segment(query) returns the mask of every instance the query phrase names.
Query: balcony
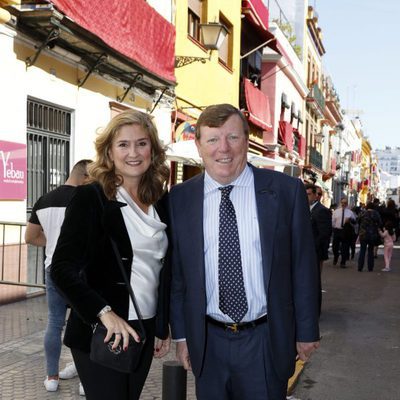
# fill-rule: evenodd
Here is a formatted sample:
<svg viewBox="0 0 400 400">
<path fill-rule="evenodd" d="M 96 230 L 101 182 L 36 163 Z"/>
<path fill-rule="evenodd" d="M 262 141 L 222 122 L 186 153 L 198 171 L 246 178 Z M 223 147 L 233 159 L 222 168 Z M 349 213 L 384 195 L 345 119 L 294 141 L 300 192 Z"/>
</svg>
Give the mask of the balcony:
<svg viewBox="0 0 400 400">
<path fill-rule="evenodd" d="M 322 170 L 322 154 L 318 152 L 315 148 L 311 147 L 310 146 L 309 153 L 309 160 L 312 165 L 321 170 Z"/>
<path fill-rule="evenodd" d="M 325 100 L 323 93 L 317 84 L 314 84 L 311 88 L 311 89 L 306 98 L 307 105 L 308 105 L 316 112 L 320 119 L 324 116 Z"/>
</svg>

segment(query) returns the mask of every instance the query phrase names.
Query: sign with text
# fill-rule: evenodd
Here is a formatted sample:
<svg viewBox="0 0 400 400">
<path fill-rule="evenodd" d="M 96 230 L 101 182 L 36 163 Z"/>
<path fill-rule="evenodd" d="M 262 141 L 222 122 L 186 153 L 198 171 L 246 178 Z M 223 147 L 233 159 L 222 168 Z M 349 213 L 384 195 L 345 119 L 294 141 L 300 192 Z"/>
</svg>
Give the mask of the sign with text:
<svg viewBox="0 0 400 400">
<path fill-rule="evenodd" d="M 0 141 L 0 200 L 22 200 L 26 199 L 27 187 L 27 182 L 26 178 L 27 172 L 27 148 L 26 144 L 4 141 Z"/>
</svg>

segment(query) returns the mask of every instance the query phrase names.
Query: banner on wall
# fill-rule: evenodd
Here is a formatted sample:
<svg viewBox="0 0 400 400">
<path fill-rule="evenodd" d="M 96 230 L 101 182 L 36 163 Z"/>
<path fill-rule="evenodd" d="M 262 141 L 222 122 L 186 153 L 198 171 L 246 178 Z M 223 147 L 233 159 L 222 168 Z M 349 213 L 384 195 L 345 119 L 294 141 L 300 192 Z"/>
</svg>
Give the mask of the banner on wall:
<svg viewBox="0 0 400 400">
<path fill-rule="evenodd" d="M 27 185 L 26 177 L 27 173 L 27 148 L 26 144 L 4 141 L 0 141 L 0 200 L 22 200 L 26 199 Z"/>
</svg>

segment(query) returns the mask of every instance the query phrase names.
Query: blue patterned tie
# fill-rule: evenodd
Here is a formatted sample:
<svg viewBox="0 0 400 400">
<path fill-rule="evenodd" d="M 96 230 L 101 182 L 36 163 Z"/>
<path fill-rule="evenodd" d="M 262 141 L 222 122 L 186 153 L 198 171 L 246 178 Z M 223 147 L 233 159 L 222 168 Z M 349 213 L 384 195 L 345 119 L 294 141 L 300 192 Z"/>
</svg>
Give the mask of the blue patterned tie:
<svg viewBox="0 0 400 400">
<path fill-rule="evenodd" d="M 218 188 L 221 192 L 221 200 L 219 210 L 219 239 L 218 262 L 219 269 L 218 273 L 219 285 L 219 308 L 223 313 L 227 315 L 235 322 L 241 322 L 248 309 L 246 294 L 244 285 L 239 237 L 235 210 L 229 196 L 234 186 L 230 185 Z"/>
</svg>

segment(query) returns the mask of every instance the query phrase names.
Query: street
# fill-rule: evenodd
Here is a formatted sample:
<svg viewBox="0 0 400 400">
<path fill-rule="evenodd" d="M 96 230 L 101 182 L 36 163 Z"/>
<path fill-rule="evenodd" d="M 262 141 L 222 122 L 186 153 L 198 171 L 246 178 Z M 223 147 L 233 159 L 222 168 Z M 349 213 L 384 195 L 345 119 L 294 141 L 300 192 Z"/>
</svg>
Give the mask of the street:
<svg viewBox="0 0 400 400">
<path fill-rule="evenodd" d="M 322 338 L 320 347 L 305 367 L 293 394 L 297 398 L 303 400 L 400 400 L 399 378 L 400 374 L 400 314 L 399 310 L 400 300 L 400 251 L 398 245 L 392 259 L 393 271 L 388 273 L 381 272 L 383 265 L 382 249 L 379 250 L 379 256 L 375 263 L 374 272 L 358 272 L 355 261 L 350 262 L 347 269 L 332 266 L 332 259 L 325 262 L 323 272 L 323 302 L 320 326 Z"/>
<path fill-rule="evenodd" d="M 292 394 L 294 398 L 302 400 L 400 400 L 400 391 L 398 380 L 400 373 L 400 328 L 399 305 L 400 269 L 400 249 L 398 245 L 394 252 L 392 273 L 384 273 L 380 271 L 383 266 L 383 259 L 381 251 L 376 263 L 374 272 L 358 272 L 353 260 L 347 269 L 332 266 L 331 260 L 325 263 L 323 273 L 323 307 L 321 319 L 321 346 L 306 365 Z M 78 378 L 61 381 L 59 391 L 55 393 L 46 393 L 43 384 L 45 371 L 44 366 L 43 339 L 46 317 L 45 297 L 41 296 L 12 304 L 0 306 L 0 399 L 5 400 L 50 399 L 83 399 L 78 393 Z M 141 398 L 145 400 L 161 399 L 162 385 L 162 362 L 168 359 L 175 359 L 172 351 L 164 360 L 154 362 Z M 193 377 L 188 373 L 187 400 L 195 400 Z M 64 346 L 60 366 L 72 360 L 68 350 Z"/>
</svg>

